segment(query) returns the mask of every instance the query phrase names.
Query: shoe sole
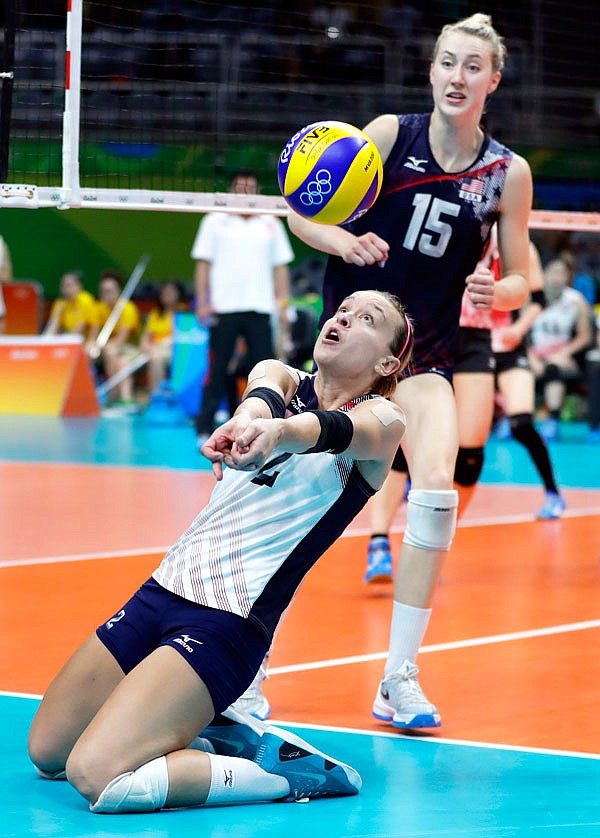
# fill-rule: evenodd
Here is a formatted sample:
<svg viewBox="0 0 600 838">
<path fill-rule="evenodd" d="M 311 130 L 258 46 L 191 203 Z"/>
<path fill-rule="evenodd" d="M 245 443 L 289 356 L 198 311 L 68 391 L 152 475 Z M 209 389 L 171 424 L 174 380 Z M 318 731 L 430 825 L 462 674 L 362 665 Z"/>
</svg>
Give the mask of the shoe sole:
<svg viewBox="0 0 600 838">
<path fill-rule="evenodd" d="M 365 577 L 364 582 L 366 584 L 382 583 L 389 584 L 393 583 L 393 578 L 392 574 L 384 573 L 379 573 L 368 577 L 369 578 Z"/>
<path fill-rule="evenodd" d="M 394 726 L 402 729 L 419 728 L 436 728 L 441 726 L 441 717 L 436 714 L 418 714 L 412 717 L 405 716 L 403 719 L 395 718 L 395 713 L 387 711 L 383 709 L 373 707 L 372 714 L 375 719 L 386 722 Z"/>
<path fill-rule="evenodd" d="M 386 722 L 397 728 L 404 729 L 441 728 L 441 717 L 430 714 L 420 714 L 413 717 L 409 720 L 398 720 L 390 715 L 385 715 L 372 711 L 372 714 L 375 719 Z"/>
</svg>

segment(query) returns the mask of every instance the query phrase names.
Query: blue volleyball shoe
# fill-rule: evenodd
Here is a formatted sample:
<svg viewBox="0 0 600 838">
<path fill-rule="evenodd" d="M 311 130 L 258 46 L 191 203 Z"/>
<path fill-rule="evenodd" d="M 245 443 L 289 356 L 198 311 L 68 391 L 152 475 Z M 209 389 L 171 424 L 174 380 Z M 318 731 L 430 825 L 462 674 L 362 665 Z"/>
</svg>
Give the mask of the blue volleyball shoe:
<svg viewBox="0 0 600 838">
<path fill-rule="evenodd" d="M 260 740 L 268 726 L 245 712 L 234 709 L 233 705 L 216 717 L 211 724 L 202 731 L 201 737 L 209 741 L 217 754 L 247 759 L 254 760 Z"/>
<path fill-rule="evenodd" d="M 544 505 L 541 508 L 536 515 L 536 519 L 547 520 L 557 519 L 561 517 L 566 508 L 566 501 L 561 495 L 553 492 L 546 492 Z"/>
<path fill-rule="evenodd" d="M 362 787 L 361 777 L 355 769 L 320 752 L 305 741 L 286 730 L 272 726 L 266 730 L 261 738 L 254 761 L 267 772 L 286 777 L 290 786 L 290 795 L 284 801 L 356 795 Z"/>
<path fill-rule="evenodd" d="M 378 583 L 391 583 L 393 580 L 393 561 L 388 538 L 381 536 L 372 537 L 368 548 L 367 565 L 363 581 L 367 584 Z"/>
</svg>

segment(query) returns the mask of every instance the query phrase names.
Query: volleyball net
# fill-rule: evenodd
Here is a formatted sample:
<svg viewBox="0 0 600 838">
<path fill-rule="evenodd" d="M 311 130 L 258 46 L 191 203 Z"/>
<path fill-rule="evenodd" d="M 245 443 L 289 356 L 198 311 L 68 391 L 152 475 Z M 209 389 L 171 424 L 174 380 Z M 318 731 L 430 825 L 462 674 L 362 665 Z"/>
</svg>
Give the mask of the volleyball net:
<svg viewBox="0 0 600 838">
<path fill-rule="evenodd" d="M 421 111 L 430 107 L 427 68 L 437 33 L 447 18 L 402 4 L 356 2 L 349 4 L 278 3 L 267 0 L 226 4 L 203 0 L 150 0 L 146 3 L 66 0 L 64 10 L 59 3 L 35 4 L 30 0 L 5 0 L 0 133 L 0 206 L 166 210 L 195 213 L 216 210 L 285 215 L 288 210 L 276 187 L 277 156 L 290 135 L 309 122 L 334 118 L 362 126 L 378 113 L 393 111 Z M 509 58 L 500 87 L 489 102 L 490 131 L 534 161 L 543 173 L 545 164 L 589 188 L 596 163 L 599 101 L 593 85 L 596 43 L 588 29 L 577 34 L 577 50 L 569 52 L 564 33 L 577 9 L 585 17 L 586 2 L 575 0 L 566 11 L 558 1 L 532 5 L 510 24 Z M 600 214 L 567 208 L 560 211 L 536 209 L 531 213 L 532 228 L 600 231 Z M 250 196 L 227 193 L 228 176 L 240 166 L 256 169 L 265 194 Z M 548 47 L 554 49 L 551 64 L 545 61 Z"/>
</svg>

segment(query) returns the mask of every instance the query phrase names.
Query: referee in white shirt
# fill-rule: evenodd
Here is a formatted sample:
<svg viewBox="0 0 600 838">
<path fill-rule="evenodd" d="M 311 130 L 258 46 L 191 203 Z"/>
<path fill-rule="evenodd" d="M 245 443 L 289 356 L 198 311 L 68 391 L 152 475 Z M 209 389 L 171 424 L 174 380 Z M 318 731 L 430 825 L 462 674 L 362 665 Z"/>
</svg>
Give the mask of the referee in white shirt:
<svg viewBox="0 0 600 838">
<path fill-rule="evenodd" d="M 278 314 L 280 328 L 285 329 L 287 325 L 286 316 L 290 285 L 288 265 L 294 256 L 284 225 L 279 218 L 268 215 L 248 215 L 214 212 L 206 215 L 200 223 L 191 254 L 196 263 L 195 275 L 196 311 L 199 321 L 210 326 L 210 366 L 208 376 L 203 385 L 202 401 L 196 424 L 200 446 L 215 428 L 215 414 L 226 391 L 228 368 L 233 357 L 238 337 L 243 337 L 247 345 L 247 365 L 250 370 L 257 362 L 274 356 L 272 318 Z M 257 194 L 258 182 L 255 172 L 240 169 L 232 178 L 230 192 L 241 194 Z"/>
</svg>

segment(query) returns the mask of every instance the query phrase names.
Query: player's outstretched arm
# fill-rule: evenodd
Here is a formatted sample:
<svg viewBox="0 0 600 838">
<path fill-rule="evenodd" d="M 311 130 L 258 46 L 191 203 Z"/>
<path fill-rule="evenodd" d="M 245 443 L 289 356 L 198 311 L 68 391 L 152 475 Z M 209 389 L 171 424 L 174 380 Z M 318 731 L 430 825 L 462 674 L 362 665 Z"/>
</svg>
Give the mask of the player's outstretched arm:
<svg viewBox="0 0 600 838">
<path fill-rule="evenodd" d="M 201 448 L 201 453 L 211 461 L 214 475 L 219 481 L 223 476 L 222 464 L 233 465 L 226 456 L 230 455 L 234 442 L 253 420 L 263 418 L 283 417 L 285 413 L 285 406 L 292 398 L 297 388 L 299 381 L 296 373 L 289 367 L 276 360 L 267 360 L 256 365 L 249 375 L 247 387 L 242 397 L 242 401 L 231 418 L 215 430 Z"/>
<path fill-rule="evenodd" d="M 388 401 L 381 399 L 374 399 L 359 405 L 348 413 L 337 411 L 309 411 L 284 419 L 257 419 L 250 422 L 244 431 L 235 441 L 231 449 L 225 456 L 225 463 L 232 468 L 251 471 L 261 468 L 276 449 L 282 452 L 301 454 L 309 454 L 323 452 L 346 453 L 361 464 L 364 475 L 375 488 L 379 487 L 386 475 L 405 428 L 405 418 L 400 408 Z"/>
</svg>

